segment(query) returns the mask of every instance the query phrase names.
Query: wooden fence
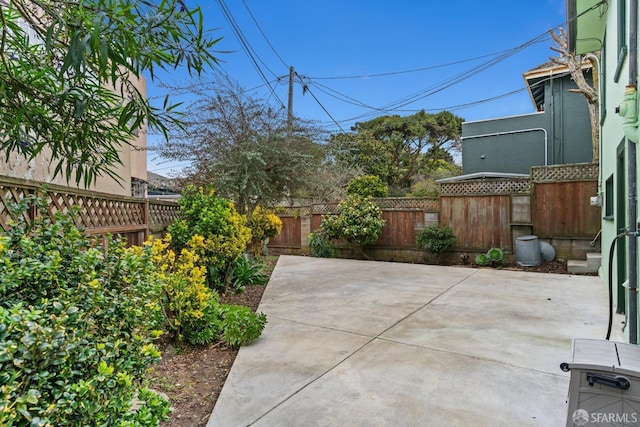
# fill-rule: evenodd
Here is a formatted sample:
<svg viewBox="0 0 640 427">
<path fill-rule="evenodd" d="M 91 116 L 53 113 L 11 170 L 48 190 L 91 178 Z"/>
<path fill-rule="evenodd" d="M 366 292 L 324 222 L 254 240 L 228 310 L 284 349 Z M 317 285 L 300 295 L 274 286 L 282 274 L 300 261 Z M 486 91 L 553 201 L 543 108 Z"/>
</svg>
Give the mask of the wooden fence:
<svg viewBox="0 0 640 427">
<path fill-rule="evenodd" d="M 418 251 L 415 246 L 416 231 L 427 225 L 451 226 L 456 236 L 456 249 L 449 255 L 455 257 L 463 253 L 473 256 L 495 246 L 513 254 L 517 237 L 534 234 L 555 246 L 558 257 L 582 259 L 587 252 L 600 250 L 592 243 L 600 228 L 600 208 L 590 206 L 590 197 L 597 194 L 598 164 L 587 164 L 534 167 L 530 177 L 484 177 L 442 182 L 440 198 L 376 199 L 376 203 L 381 207 L 386 224 L 381 236 L 375 244 L 367 247 L 367 252 L 372 258 L 411 261 L 420 261 L 424 256 L 424 251 Z M 283 232 L 270 241 L 269 247 L 280 253 L 307 253 L 306 236 L 320 226 L 323 216 L 336 212 L 337 202 L 300 207 L 285 208 L 280 214 L 283 224 Z"/>
<path fill-rule="evenodd" d="M 42 197 L 46 206 L 46 212 L 40 212 L 33 208 L 23 214 L 27 221 L 38 215 L 47 215 L 52 218 L 56 212 L 66 213 L 77 209 L 76 225 L 85 230 L 86 234 L 99 236 L 109 234 L 123 236 L 129 245 L 140 244 L 151 234 L 161 234 L 166 227 L 174 221 L 178 214 L 178 204 L 175 202 L 116 196 L 99 192 L 78 190 L 56 185 L 5 177 L 0 177 L 0 227 L 6 231 L 10 226 L 9 221 L 12 217 L 11 206 L 31 196 Z"/>
<path fill-rule="evenodd" d="M 392 259 L 402 261 L 421 261 L 424 255 L 422 250 L 408 251 L 408 247 L 415 249 L 416 230 L 428 225 L 436 225 L 439 202 L 437 198 L 382 198 L 374 200 L 381 209 L 386 223 L 381 236 L 375 244 L 368 247 L 367 252 L 377 259 Z M 283 223 L 283 228 L 279 235 L 271 239 L 268 246 L 274 253 L 308 253 L 307 238 L 309 233 L 317 230 L 320 226 L 323 216 L 337 212 L 338 203 L 321 203 L 308 206 L 299 206 L 280 208 L 279 215 Z"/>
<path fill-rule="evenodd" d="M 462 252 L 472 255 L 496 246 L 513 253 L 515 240 L 522 235 L 534 234 L 554 245 L 559 258 L 580 258 L 587 252 L 600 250 L 593 244 L 600 228 L 601 209 L 590 205 L 590 197 L 597 195 L 598 164 L 582 164 L 531 168 L 531 178 L 482 178 L 442 183 L 440 198 L 394 198 L 374 199 L 382 210 L 386 225 L 378 241 L 366 249 L 373 258 L 417 262 L 423 259 L 425 252 L 415 248 L 416 231 L 428 225 L 448 225 L 453 228 L 457 238 L 455 256 Z M 150 235 L 160 233 L 178 217 L 178 203 L 119 196 L 3 177 L 0 181 L 0 227 L 6 230 L 9 226 L 10 206 L 32 195 L 43 197 L 46 202 L 46 212 L 37 212 L 33 209 L 25 213 L 26 220 L 45 213 L 51 217 L 57 212 L 68 212 L 77 208 L 76 224 L 90 235 L 116 234 L 124 236 L 129 244 L 140 244 Z M 283 222 L 282 232 L 270 240 L 269 247 L 279 253 L 308 253 L 307 235 L 318 228 L 324 215 L 336 212 L 337 202 L 294 207 L 281 208 L 279 214 Z"/>
<path fill-rule="evenodd" d="M 601 209 L 597 206 L 591 206 L 589 198 L 598 194 L 598 168 L 596 164 L 585 164 L 572 167 L 553 166 L 544 168 L 532 168 L 532 180 L 534 184 L 533 202 L 534 230 L 537 235 L 543 238 L 579 237 L 593 239 L 600 229 L 601 223 Z"/>
</svg>

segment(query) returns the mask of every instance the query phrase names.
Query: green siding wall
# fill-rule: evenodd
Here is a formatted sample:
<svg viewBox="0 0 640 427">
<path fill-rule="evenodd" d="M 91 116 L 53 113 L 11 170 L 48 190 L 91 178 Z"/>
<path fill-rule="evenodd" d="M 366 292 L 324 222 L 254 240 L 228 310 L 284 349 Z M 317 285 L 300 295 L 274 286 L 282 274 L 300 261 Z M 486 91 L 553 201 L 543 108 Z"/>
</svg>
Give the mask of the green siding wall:
<svg viewBox="0 0 640 427">
<path fill-rule="evenodd" d="M 545 133 L 539 129 L 545 129 L 547 136 L 546 151 L 547 165 L 592 162 L 591 130 L 587 104 L 583 95 L 567 91 L 575 86 L 568 75 L 545 82 L 545 111 L 524 115 L 488 120 L 463 123 L 462 130 L 463 139 L 462 146 L 462 158 L 463 174 L 482 172 L 529 173 L 531 167 L 545 165 Z"/>
</svg>

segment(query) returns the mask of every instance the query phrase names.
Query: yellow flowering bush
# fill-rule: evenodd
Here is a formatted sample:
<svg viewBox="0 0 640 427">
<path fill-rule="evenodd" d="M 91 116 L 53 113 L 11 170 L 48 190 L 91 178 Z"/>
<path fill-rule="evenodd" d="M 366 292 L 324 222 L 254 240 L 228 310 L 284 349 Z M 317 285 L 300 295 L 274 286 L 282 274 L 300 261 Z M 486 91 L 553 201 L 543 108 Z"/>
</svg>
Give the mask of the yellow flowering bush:
<svg viewBox="0 0 640 427">
<path fill-rule="evenodd" d="M 168 230 L 172 237 L 171 246 L 178 253 L 184 248 L 191 244 L 191 250 L 199 256 L 199 265 L 206 267 L 206 278 L 210 287 L 224 286 L 226 278 L 235 261 L 243 254 L 251 237 L 251 231 L 246 225 L 246 218 L 237 212 L 232 202 L 216 195 L 213 191 L 189 186 L 183 192 L 179 201 L 181 218 L 172 224 Z M 200 236 L 196 240 L 192 240 L 196 235 Z"/>
<path fill-rule="evenodd" d="M 157 273 L 164 284 L 166 300 L 166 307 L 168 311 L 167 321 L 169 326 L 174 332 L 178 341 L 185 339 L 190 342 L 201 341 L 198 337 L 204 333 L 214 339 L 218 332 L 215 323 L 211 325 L 206 320 L 207 310 L 212 303 L 217 302 L 218 295 L 206 286 L 206 268 L 201 263 L 201 258 L 198 252 L 203 244 L 203 238 L 196 234 L 178 254 L 170 247 L 171 237 L 169 233 L 165 238 L 153 240 L 146 244 L 152 247 L 152 259 L 157 268 Z"/>
<path fill-rule="evenodd" d="M 232 309 L 219 303 L 219 293 L 206 287 L 206 268 L 201 263 L 200 253 L 206 248 L 207 242 L 201 235 L 194 235 L 178 255 L 171 247 L 172 238 L 170 234 L 163 238 L 145 243 L 152 248 L 152 258 L 157 267 L 156 273 L 164 285 L 166 299 L 165 302 L 168 325 L 173 331 L 178 341 L 184 340 L 192 344 L 205 344 L 221 338 L 230 346 L 238 346 L 250 342 L 258 337 L 262 331 L 266 322 L 266 315 L 258 313 L 254 313 L 246 307 Z"/>
<path fill-rule="evenodd" d="M 275 213 L 267 209 L 258 206 L 252 212 L 248 222 L 248 225 L 251 230 L 251 242 L 255 256 L 259 256 L 264 241 L 275 236 L 281 232 L 282 228 L 282 221 Z"/>
</svg>

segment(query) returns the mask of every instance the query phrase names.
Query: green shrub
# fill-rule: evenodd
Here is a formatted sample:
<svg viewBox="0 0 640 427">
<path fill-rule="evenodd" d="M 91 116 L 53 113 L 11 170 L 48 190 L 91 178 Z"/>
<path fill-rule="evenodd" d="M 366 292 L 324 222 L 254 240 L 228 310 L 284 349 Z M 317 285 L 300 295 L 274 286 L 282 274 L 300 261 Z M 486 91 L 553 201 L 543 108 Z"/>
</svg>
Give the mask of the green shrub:
<svg viewBox="0 0 640 427">
<path fill-rule="evenodd" d="M 270 278 L 262 271 L 264 264 L 258 260 L 250 258 L 248 254 L 244 254 L 239 258 L 237 259 L 234 265 L 232 282 L 231 283 L 231 288 L 237 292 L 242 292 L 245 286 L 262 285 L 266 284 Z"/>
<path fill-rule="evenodd" d="M 422 229 L 417 233 L 416 242 L 418 248 L 425 248 L 430 250 L 430 252 L 437 256 L 438 255 L 454 246 L 456 238 L 452 227 L 448 226 L 431 226 Z"/>
<path fill-rule="evenodd" d="M 310 249 L 310 254 L 312 257 L 331 258 L 335 257 L 335 248 L 332 243 L 330 239 L 325 236 L 321 229 L 319 231 L 312 233 L 308 234 L 308 241 Z"/>
<path fill-rule="evenodd" d="M 489 264 L 489 260 L 486 254 L 477 254 L 475 258 L 475 263 L 480 266 L 488 266 Z"/>
<path fill-rule="evenodd" d="M 262 313 L 254 313 L 247 307 L 236 305 L 223 305 L 221 308 L 221 316 L 224 330 L 222 338 L 225 343 L 231 347 L 236 348 L 248 344 L 258 338 L 261 334 L 267 322 L 266 316 Z"/>
<path fill-rule="evenodd" d="M 343 239 L 351 245 L 362 250 L 363 246 L 375 242 L 379 237 L 385 224 L 380 208 L 372 201 L 371 197 L 362 197 L 354 195 L 349 195 L 339 203 L 337 214 L 324 216 L 320 227 L 325 236 L 331 239 Z"/>
<path fill-rule="evenodd" d="M 0 237 L 0 426 L 120 425 L 153 426 L 167 417 L 169 406 L 165 400 L 140 387 L 141 380 L 149 365 L 157 361 L 161 355 L 152 342 L 161 332 L 163 317 L 160 303 L 161 283 L 154 278 L 151 250 L 127 250 L 120 240 L 107 239 L 103 246 L 87 238 L 75 225 L 72 216 L 57 213 L 54 221 L 43 215 L 28 224 L 21 220 L 11 224 L 10 230 Z M 137 411 L 129 411 L 137 388 L 144 401 Z M 37 201 L 26 198 L 15 210 L 24 213 Z M 46 206 L 40 205 L 40 212 L 46 212 Z"/>
<path fill-rule="evenodd" d="M 349 183 L 346 190 L 347 195 L 354 195 L 364 197 L 380 198 L 388 196 L 388 188 L 378 175 L 365 175 L 354 177 Z"/>
<path fill-rule="evenodd" d="M 172 237 L 171 246 L 178 253 L 187 246 L 195 235 L 201 236 L 202 240 L 195 250 L 199 257 L 199 265 L 207 267 L 207 283 L 211 288 L 220 287 L 225 288 L 230 278 L 230 270 L 235 260 L 243 254 L 251 237 L 251 231 L 246 225 L 246 218 L 237 212 L 232 202 L 214 194 L 213 189 L 206 192 L 202 189 L 189 186 L 183 192 L 179 200 L 181 218 L 173 223 L 168 230 Z"/>
<path fill-rule="evenodd" d="M 502 250 L 498 248 L 490 248 L 486 254 L 479 254 L 475 257 L 475 261 L 477 265 L 482 266 L 489 266 L 496 267 L 502 265 L 504 262 L 504 255 Z"/>
<path fill-rule="evenodd" d="M 222 332 L 224 326 L 220 315 L 221 305 L 219 302 L 219 296 L 216 292 L 212 292 L 204 308 L 202 317 L 192 320 L 184 325 L 183 332 L 185 340 L 189 343 L 195 345 L 204 345 L 218 340 Z"/>
</svg>

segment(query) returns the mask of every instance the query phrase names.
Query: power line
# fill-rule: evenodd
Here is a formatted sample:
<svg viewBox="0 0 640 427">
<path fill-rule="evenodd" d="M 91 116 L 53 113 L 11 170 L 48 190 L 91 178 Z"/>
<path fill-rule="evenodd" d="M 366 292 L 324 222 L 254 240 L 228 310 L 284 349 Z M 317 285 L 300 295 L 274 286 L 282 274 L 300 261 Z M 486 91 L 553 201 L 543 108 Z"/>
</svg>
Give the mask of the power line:
<svg viewBox="0 0 640 427">
<path fill-rule="evenodd" d="M 487 54 L 471 58 L 464 59 L 452 62 L 417 68 L 404 70 L 379 73 L 346 76 L 316 77 L 311 76 L 307 78 L 317 80 L 331 80 L 356 79 L 378 77 L 383 77 L 419 72 L 452 66 L 468 62 L 472 62 L 477 60 L 502 54 L 512 50 L 508 49 L 503 51 Z M 538 41 L 542 43 L 542 40 Z"/>
<path fill-rule="evenodd" d="M 394 110 L 394 112 L 418 112 L 423 110 L 426 111 L 454 111 L 468 108 L 497 100 L 503 98 L 508 97 L 527 90 L 527 88 L 521 88 L 515 90 L 483 99 L 462 104 L 460 104 L 435 108 L 421 109 L 414 109 Z M 552 80 L 557 77 L 551 76 L 537 80 L 528 87 L 533 88 L 544 83 Z"/>
<path fill-rule="evenodd" d="M 276 77 L 277 77 L 264 63 L 255 52 L 250 45 L 228 8 L 224 0 L 216 0 L 222 13 L 232 29 L 241 46 L 249 58 L 252 64 L 265 84 L 269 87 L 271 93 L 279 102 L 282 108 L 286 108 L 285 105 L 279 97 L 269 82 L 257 61 L 262 63 L 268 71 Z"/>
<path fill-rule="evenodd" d="M 378 108 L 361 102 L 350 96 L 335 90 L 325 85 L 315 82 L 310 81 L 307 85 L 312 85 L 318 88 L 318 90 L 334 98 L 346 103 L 357 106 L 374 110 L 378 110 Z"/>
<path fill-rule="evenodd" d="M 315 95 L 311 90 L 308 85 L 305 84 L 301 77 L 298 73 L 294 73 L 300 80 L 303 85 L 304 94 L 304 92 L 308 92 L 314 99 L 316 102 L 333 122 L 342 132 L 345 132 L 343 128 L 341 126 L 335 119 L 318 99 Z"/>
<path fill-rule="evenodd" d="M 245 0 L 242 0 L 244 5 L 246 9 L 256 26 L 268 45 L 281 62 L 285 67 L 288 67 L 287 63 L 285 62 L 273 46 L 264 32 L 253 14 Z"/>
<path fill-rule="evenodd" d="M 264 66 L 269 73 L 276 77 L 276 75 L 268 66 L 257 53 L 248 41 L 241 28 L 233 16 L 233 15 L 224 0 L 219 0 L 218 3 L 223 5 L 226 11 L 225 17 L 232 27 L 233 32 L 239 40 L 243 45 L 247 47 L 248 51 L 252 54 L 252 58 L 254 58 Z"/>
<path fill-rule="evenodd" d="M 516 47 L 506 50 L 498 56 L 477 66 L 475 66 L 415 93 L 411 94 L 378 108 L 372 112 L 366 113 L 340 121 L 342 123 L 350 122 L 356 120 L 370 117 L 380 112 L 388 112 L 393 111 L 410 104 L 442 91 L 478 74 L 516 54 L 534 44 L 538 43 L 548 36 L 548 31 Z"/>
</svg>

